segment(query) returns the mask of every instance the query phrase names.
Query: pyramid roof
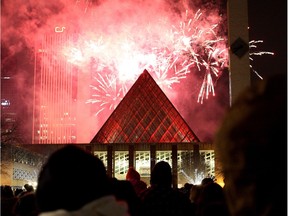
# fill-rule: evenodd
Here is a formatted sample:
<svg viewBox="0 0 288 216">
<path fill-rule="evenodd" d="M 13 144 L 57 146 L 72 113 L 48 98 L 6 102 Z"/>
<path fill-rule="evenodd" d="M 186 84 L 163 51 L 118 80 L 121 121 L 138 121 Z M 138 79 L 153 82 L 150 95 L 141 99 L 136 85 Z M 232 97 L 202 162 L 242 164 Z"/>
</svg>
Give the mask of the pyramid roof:
<svg viewBox="0 0 288 216">
<path fill-rule="evenodd" d="M 104 144 L 115 143 L 170 143 L 193 142 L 199 142 L 198 138 L 185 121 L 146 69 L 139 77 L 100 129 L 90 143 L 100 143 Z"/>
</svg>

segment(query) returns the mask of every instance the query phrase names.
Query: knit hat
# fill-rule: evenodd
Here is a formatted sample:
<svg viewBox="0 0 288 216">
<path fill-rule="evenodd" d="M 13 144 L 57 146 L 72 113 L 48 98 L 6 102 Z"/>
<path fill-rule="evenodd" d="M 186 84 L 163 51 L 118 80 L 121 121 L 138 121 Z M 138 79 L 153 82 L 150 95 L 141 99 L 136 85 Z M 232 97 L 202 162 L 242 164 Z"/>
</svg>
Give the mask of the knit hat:
<svg viewBox="0 0 288 216">
<path fill-rule="evenodd" d="M 140 174 L 132 167 L 131 166 L 128 170 L 128 171 L 126 175 L 126 180 L 140 180 Z"/>
</svg>

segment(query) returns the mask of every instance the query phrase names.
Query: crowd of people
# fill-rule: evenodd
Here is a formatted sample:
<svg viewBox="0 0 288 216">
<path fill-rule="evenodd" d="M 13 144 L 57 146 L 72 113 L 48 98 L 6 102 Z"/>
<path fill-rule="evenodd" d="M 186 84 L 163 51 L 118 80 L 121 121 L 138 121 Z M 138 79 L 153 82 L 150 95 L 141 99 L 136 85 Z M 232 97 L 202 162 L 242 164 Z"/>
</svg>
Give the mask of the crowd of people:
<svg viewBox="0 0 288 216">
<path fill-rule="evenodd" d="M 131 166 L 128 170 L 125 181 L 108 177 L 103 162 L 92 154 L 74 145 L 68 145 L 54 152 L 43 166 L 38 178 L 38 184 L 36 189 L 29 185 L 25 185 L 25 189 L 13 191 L 10 186 L 1 186 L 1 215 L 6 216 L 79 216 L 139 216 L 208 216 L 212 215 L 231 216 L 281 216 L 287 214 L 287 179 L 286 152 L 287 148 L 286 129 L 287 108 L 286 103 L 286 86 L 284 76 L 276 76 L 257 86 L 250 87 L 243 92 L 228 111 L 215 136 L 215 148 L 217 158 L 221 164 L 225 184 L 223 188 L 211 178 L 204 178 L 200 184 L 186 184 L 182 189 L 173 189 L 172 184 L 172 173 L 170 163 L 163 161 L 157 162 L 152 170 L 149 185 L 142 181 L 136 169 Z M 274 173 L 276 168 L 282 171 L 281 177 L 275 178 L 268 176 Z"/>
<path fill-rule="evenodd" d="M 31 186 L 26 184 L 23 189 L 16 189 L 14 192 L 10 186 L 1 186 L 1 215 L 22 216 L 66 216 L 70 215 L 107 216 L 121 215 L 140 216 L 145 215 L 186 216 L 201 216 L 208 215 L 207 210 L 211 209 L 215 213 L 219 212 L 223 216 L 228 215 L 224 197 L 222 187 L 209 178 L 204 178 L 200 185 L 185 184 L 187 190 L 185 192 L 180 189 L 176 189 L 172 188 L 172 172 L 170 164 L 164 161 L 159 161 L 153 169 L 151 174 L 150 185 L 141 180 L 140 175 L 133 167 L 130 167 L 126 175 L 126 180 L 119 180 L 115 178 L 109 178 L 106 174 L 105 167 L 101 160 L 82 149 L 72 145 L 68 145 L 52 154 L 43 168 L 39 175 L 38 185 L 36 190 Z M 192 195 L 195 188 L 200 189 L 197 197 Z"/>
<path fill-rule="evenodd" d="M 14 190 L 13 190 L 11 186 L 5 185 L 1 185 L 1 215 L 5 215 L 10 216 L 10 215 L 17 216 L 37 216 L 39 213 L 38 209 L 37 211 L 36 200 L 35 191 L 33 186 L 28 184 L 25 184 L 23 188 L 24 189 L 18 188 Z"/>
</svg>

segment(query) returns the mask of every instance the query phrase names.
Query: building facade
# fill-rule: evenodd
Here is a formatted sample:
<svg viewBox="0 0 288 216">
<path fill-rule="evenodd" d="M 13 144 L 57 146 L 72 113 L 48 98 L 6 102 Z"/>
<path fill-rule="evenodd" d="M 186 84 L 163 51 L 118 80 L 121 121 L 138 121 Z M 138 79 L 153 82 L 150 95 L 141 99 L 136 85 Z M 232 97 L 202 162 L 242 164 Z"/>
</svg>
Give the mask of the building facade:
<svg viewBox="0 0 288 216">
<path fill-rule="evenodd" d="M 148 71 L 144 70 L 119 104 L 109 117 L 102 127 L 91 141 L 91 151 L 105 163 L 109 175 L 124 180 L 129 167 L 134 167 L 140 174 L 143 180 L 149 184 L 150 174 L 155 164 L 162 160 L 166 161 L 171 165 L 173 172 L 173 186 L 178 187 L 187 183 L 199 183 L 204 177 L 211 176 L 215 176 L 215 170 L 214 151 L 211 144 L 205 144 L 201 142 L 151 76 Z"/>
<path fill-rule="evenodd" d="M 47 144 L 52 143 L 56 144 L 71 143 L 76 143 L 76 139 L 77 135 L 76 126 L 77 121 L 76 117 L 77 107 L 77 71 L 78 69 L 69 62 L 62 53 L 65 46 L 69 46 L 73 41 L 73 35 L 67 33 L 63 31 L 58 31 L 55 27 L 55 32 L 43 36 L 35 51 L 34 91 L 33 114 L 33 121 L 32 144 Z"/>
</svg>

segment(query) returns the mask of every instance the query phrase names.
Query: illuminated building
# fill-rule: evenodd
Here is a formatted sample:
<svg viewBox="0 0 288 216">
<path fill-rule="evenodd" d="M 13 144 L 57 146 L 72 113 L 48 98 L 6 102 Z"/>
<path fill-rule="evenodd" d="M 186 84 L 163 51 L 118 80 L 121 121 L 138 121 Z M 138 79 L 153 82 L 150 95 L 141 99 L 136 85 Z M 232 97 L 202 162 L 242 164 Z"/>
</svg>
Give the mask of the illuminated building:
<svg viewBox="0 0 288 216">
<path fill-rule="evenodd" d="M 91 152 L 102 160 L 106 167 L 108 175 L 120 179 L 125 179 L 128 168 L 133 165 L 140 174 L 142 179 L 149 184 L 151 170 L 158 161 L 162 160 L 167 161 L 171 165 L 173 173 L 173 187 L 182 187 L 186 182 L 199 184 L 204 177 L 209 176 L 215 176 L 215 169 L 214 152 L 212 144 L 201 142 L 150 75 L 147 71 L 144 71 L 106 121 L 90 143 L 82 144 L 77 145 L 84 149 Z M 21 185 L 24 181 L 28 182 L 37 179 L 36 175 L 31 177 L 31 173 L 38 173 L 40 168 L 39 164 L 44 163 L 48 156 L 53 152 L 64 145 L 57 143 L 43 144 L 22 145 L 30 151 L 21 150 L 19 155 L 19 150 L 11 151 L 6 152 L 12 152 L 11 158 L 13 158 L 12 165 L 9 171 L 10 174 L 4 181 L 11 181 L 11 185 Z M 33 165 L 29 164 L 32 159 Z"/>
<path fill-rule="evenodd" d="M 171 164 L 173 172 L 173 184 L 176 188 L 179 183 L 183 185 L 187 182 L 196 182 L 198 175 L 200 179 L 208 175 L 214 176 L 214 152 L 211 145 L 202 143 L 194 133 L 148 72 L 145 70 L 139 77 L 93 139 L 91 142 L 91 151 L 101 159 L 106 164 L 108 175 L 116 177 L 120 179 L 124 179 L 129 167 L 135 167 L 140 173 L 141 177 L 149 182 L 151 168 L 154 166 L 157 161 L 164 160 Z"/>
<path fill-rule="evenodd" d="M 76 143 L 76 118 L 75 114 L 77 110 L 76 101 L 77 103 L 77 68 L 67 61 L 61 54 L 62 47 L 71 43 L 73 39 L 72 35 L 62 31 L 56 30 L 60 27 L 56 27 L 54 33 L 44 36 L 41 42 L 36 49 L 35 58 L 34 84 L 34 88 L 33 123 L 33 144 L 47 144 L 52 143 L 56 144 L 71 143 Z M 63 26 L 60 30 L 64 30 Z"/>
<path fill-rule="evenodd" d="M 6 70 L 6 67 L 1 74 L 1 144 L 6 143 L 13 144 L 17 144 L 24 143 L 31 140 L 31 135 L 28 131 L 32 121 L 29 117 L 29 110 L 27 110 L 27 105 L 24 97 L 23 96 L 24 92 L 17 92 L 19 86 L 19 82 L 17 79 L 17 75 L 13 74 L 14 70 Z"/>
<path fill-rule="evenodd" d="M 13 90 L 14 89 L 16 88 L 16 83 L 15 79 L 11 76 L 6 75 L 2 75 L 1 78 L 1 134 L 2 134 L 9 131 L 13 126 L 13 124 L 15 124 L 17 117 L 17 108 L 19 100 L 17 100 L 17 96 Z"/>
<path fill-rule="evenodd" d="M 82 97 L 80 89 L 84 87 L 79 84 L 78 80 L 79 69 L 64 58 L 63 53 L 60 53 L 62 47 L 67 45 L 73 48 L 76 35 L 70 32 L 62 26 L 57 26 L 48 34 L 44 35 L 40 43 L 35 45 L 35 67 L 34 71 L 35 89 L 35 95 L 33 107 L 33 121 L 32 144 L 52 144 L 75 143 L 81 143 L 79 135 L 88 134 L 83 125 L 87 125 L 89 121 L 89 112 L 85 106 L 85 101 L 80 102 Z M 193 154 L 199 149 L 199 154 L 208 161 L 212 161 L 214 157 L 214 152 L 212 147 L 207 144 L 200 143 L 196 140 L 187 140 L 171 139 L 149 142 L 142 141 L 138 143 L 130 137 L 132 139 L 126 140 L 114 140 L 112 144 L 108 139 L 106 144 L 101 140 L 97 144 L 92 143 L 92 149 L 102 154 L 108 164 L 109 171 L 111 175 L 121 175 L 125 173 L 127 166 L 134 165 L 141 170 L 143 177 L 155 163 L 155 160 L 163 159 L 168 160 L 172 163 L 171 156 L 173 152 L 179 154 L 180 149 L 187 152 L 186 156 L 180 154 L 179 159 L 180 164 L 184 157 L 186 162 L 189 166 Z M 244 71 L 242 67 L 245 67 L 245 79 L 250 76 L 248 63 L 235 56 L 229 63 L 238 62 L 244 63 L 230 68 L 236 78 L 231 80 L 232 94 L 234 89 L 242 89 L 248 82 L 243 82 L 244 78 L 243 73 L 238 73 L 234 70 Z M 8 111 L 13 106 L 21 107 L 21 103 L 15 104 L 7 96 L 2 96 L 1 101 L 2 113 L 6 115 L 5 119 L 11 122 L 15 121 L 13 112 Z M 75 5 L 81 8 L 84 13 L 88 16 L 87 11 L 89 7 L 97 2 L 89 0 L 82 1 L 76 0 Z M 155 129 L 160 131 L 164 128 L 163 133 L 169 133 L 170 128 L 165 127 L 164 123 L 160 122 Z M 110 152 L 118 149 L 126 151 L 114 155 L 116 160 L 112 163 Z M 231 15 L 238 19 L 239 17 L 236 12 L 244 14 L 236 7 L 235 11 L 231 10 Z M 239 23 L 236 22 L 233 29 L 246 34 L 246 32 L 239 28 Z M 142 165 L 139 163 L 142 159 L 149 162 Z M 102 149 L 101 145 L 104 145 L 103 150 L 107 147 L 109 151 L 97 151 Z M 116 166 L 117 159 L 124 164 Z M 141 128 L 135 120 L 137 130 Z M 149 50 L 153 43 L 146 45 Z M 176 124 L 175 118 L 169 119 Z M 81 119 L 76 115 L 81 112 Z M 138 136 L 138 132 L 135 131 L 132 133 Z M 130 157 L 131 153 L 135 153 L 134 157 Z M 137 119 L 136 115 L 131 114 L 135 119 Z M 183 170 L 178 171 L 184 175 Z M 157 153 L 164 150 L 163 154 Z M 137 31 L 137 39 L 140 32 Z M 248 61 L 248 55 L 244 58 Z M 149 137 L 148 131 L 145 136 Z M 85 118 L 83 113 L 87 113 Z M 113 126 L 113 130 L 118 128 Z M 125 161 L 120 158 L 128 159 Z M 211 170 L 209 174 L 213 174 Z"/>
</svg>

